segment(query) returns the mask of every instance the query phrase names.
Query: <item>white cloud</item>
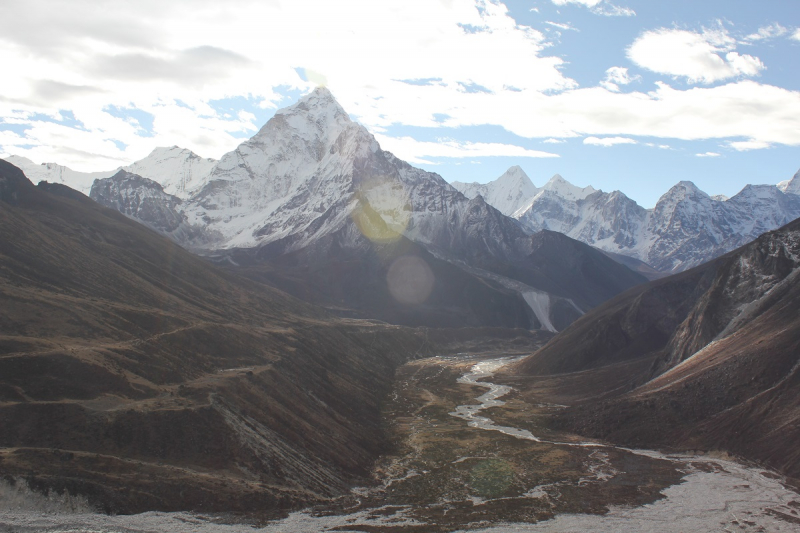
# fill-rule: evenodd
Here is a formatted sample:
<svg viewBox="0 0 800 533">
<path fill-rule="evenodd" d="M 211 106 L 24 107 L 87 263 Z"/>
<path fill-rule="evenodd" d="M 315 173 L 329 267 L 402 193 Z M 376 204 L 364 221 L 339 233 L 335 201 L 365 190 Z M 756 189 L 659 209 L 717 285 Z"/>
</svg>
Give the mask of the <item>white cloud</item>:
<svg viewBox="0 0 800 533">
<path fill-rule="evenodd" d="M 639 144 L 636 140 L 630 138 L 620 137 L 612 137 L 600 138 L 592 136 L 584 139 L 582 144 L 595 146 L 610 147 L 615 145 L 626 144 Z"/>
<path fill-rule="evenodd" d="M 58 160 L 82 171 L 108 167 L 107 158 L 128 162 L 146 155 L 154 146 L 179 144 L 206 156 L 218 157 L 241 141 L 236 134 L 258 128 L 251 117 L 219 114 L 211 105 L 215 100 L 246 96 L 273 108 L 281 99 L 275 88 L 307 90 L 317 82 L 300 80 L 295 69 L 318 73 L 349 112 L 364 115 L 366 125 L 380 130 L 379 120 L 369 120 L 375 98 L 386 98 L 383 115 L 395 117 L 403 106 L 404 121 L 421 122 L 430 118 L 427 108 L 416 116 L 404 95 L 410 85 L 395 81 L 439 77 L 443 93 L 452 97 L 465 93 L 464 87 L 482 87 L 501 98 L 509 92 L 560 91 L 578 86 L 560 70 L 564 60 L 544 54 L 548 44 L 543 33 L 515 22 L 503 4 L 494 0 L 450 0 L 442 3 L 423 0 L 353 0 L 345 4 L 317 0 L 275 1 L 239 0 L 222 4 L 205 0 L 178 0 L 166 4 L 152 0 L 120 4 L 114 0 L 74 0 L 67 11 L 54 0 L 29 0 L 4 3 L 0 20 L 0 46 L 5 70 L 15 75 L 0 77 L 0 121 L 18 111 L 32 127 L 25 135 L 39 151 L 25 154 L 46 161 Z M 68 109 L 90 134 L 63 138 L 60 144 L 75 149 L 68 158 L 52 144 L 54 126 L 32 122 L 34 115 L 56 115 L 60 109 Z M 152 115 L 152 137 L 145 137 L 125 119 L 112 117 L 102 109 L 122 109 Z M 85 145 L 84 137 L 118 140 L 128 147 L 121 149 L 113 142 Z"/>
<path fill-rule="evenodd" d="M 503 156 L 541 158 L 556 158 L 560 155 L 547 152 L 531 150 L 515 145 L 495 143 L 482 143 L 462 142 L 446 139 L 439 140 L 435 142 L 428 142 L 418 141 L 409 137 L 390 137 L 383 135 L 375 135 L 382 148 L 388 150 L 402 159 L 415 164 L 425 163 L 432 164 L 423 157 L 467 158 L 472 157 Z"/>
<path fill-rule="evenodd" d="M 713 152 L 707 152 L 703 153 L 699 153 L 695 155 L 698 157 L 719 157 L 722 155 L 721 154 Z"/>
<path fill-rule="evenodd" d="M 552 0 L 553 4 L 560 6 L 571 4 L 581 5 L 586 7 L 596 14 L 606 16 L 633 16 L 637 13 L 632 9 L 627 7 L 621 7 L 613 4 L 606 0 Z"/>
<path fill-rule="evenodd" d="M 601 5 L 598 9 L 594 10 L 595 13 L 606 16 L 624 16 L 628 17 L 636 15 L 636 12 L 631 8 L 627 7 L 623 7 L 608 3 Z"/>
<path fill-rule="evenodd" d="M 543 143 L 552 144 L 558 144 L 565 143 L 566 141 L 562 139 L 550 138 L 549 138 L 542 141 Z"/>
<path fill-rule="evenodd" d="M 604 1 L 602 0 L 552 0 L 553 4 L 560 6 L 563 6 L 569 4 L 576 4 L 591 8 L 595 7 Z"/>
<path fill-rule="evenodd" d="M 773 24 L 759 28 L 755 33 L 748 35 L 744 38 L 747 41 L 756 41 L 773 39 L 785 35 L 789 30 L 778 23 L 773 23 Z"/>
<path fill-rule="evenodd" d="M 717 30 L 705 30 L 701 33 L 684 30 L 663 28 L 646 32 L 639 36 L 628 49 L 627 56 L 636 64 L 652 71 L 677 77 L 686 77 L 690 83 L 710 83 L 740 76 L 755 76 L 765 68 L 760 59 L 750 55 L 741 55 L 735 51 L 736 42 L 721 25 Z"/>
<path fill-rule="evenodd" d="M 564 30 L 579 31 L 577 28 L 575 28 L 568 24 L 563 23 L 559 23 L 551 21 L 545 21 L 545 24 Z"/>
<path fill-rule="evenodd" d="M 672 150 L 671 146 L 663 144 L 650 143 L 648 142 L 649 143 L 644 143 L 644 145 L 649 147 L 662 149 L 665 150 Z"/>
<path fill-rule="evenodd" d="M 762 149 L 768 148 L 772 145 L 769 143 L 764 141 L 752 140 L 747 141 L 733 141 L 728 143 L 728 146 L 738 151 L 746 151 Z"/>
<path fill-rule="evenodd" d="M 543 33 L 517 23 L 499 2 L 466 0 L 431 2 L 427 0 L 356 0 L 349 5 L 301 0 L 290 2 L 183 0 L 166 3 L 149 0 L 120 4 L 110 0 L 73 0 L 70 11 L 55 9 L 49 0 L 30 0 L 4 3 L 0 20 L 0 51 L 7 76 L 0 77 L 0 121 L 29 128 L 23 133 L 0 135 L 0 152 L 22 154 L 37 162 L 56 161 L 78 170 L 106 170 L 147 155 L 156 146 L 180 145 L 208 157 L 219 157 L 261 126 L 251 114 L 214 110 L 213 100 L 248 96 L 264 108 L 273 108 L 282 101 L 277 86 L 307 92 L 316 82 L 302 82 L 294 69 L 302 68 L 325 80 L 343 107 L 373 132 L 386 134 L 393 126 L 442 127 L 497 126 L 524 138 L 541 139 L 639 137 L 688 140 L 713 139 L 800 146 L 796 117 L 800 116 L 800 93 L 747 80 L 680 90 L 661 82 L 649 91 L 614 92 L 601 87 L 580 88 L 562 72 L 563 59 L 546 55 L 550 49 Z M 473 153 L 535 157 L 547 155 L 512 145 L 451 143 L 437 150 L 433 143 L 412 145 L 409 140 L 392 142 L 387 135 L 381 142 L 402 157 L 473 157 Z M 699 34 L 730 71 L 738 60 L 720 56 L 735 51 L 736 41 L 721 30 Z M 115 57 L 128 66 L 142 65 L 142 77 L 126 69 L 110 68 L 106 76 L 97 70 Z M 636 77 L 616 70 L 608 82 L 617 84 Z M 76 128 L 59 111 L 70 110 L 82 127 Z M 427 86 L 400 81 L 430 79 L 440 80 Z M 464 86 L 484 86 L 489 92 L 466 92 Z M 205 60 L 209 65 L 207 76 L 200 71 Z M 122 110 L 115 116 L 103 110 Z"/>
<path fill-rule="evenodd" d="M 606 78 L 600 82 L 600 85 L 610 91 L 619 92 L 619 85 L 626 85 L 632 83 L 632 82 L 641 80 L 641 76 L 635 75 L 631 76 L 628 72 L 627 68 L 615 66 L 606 70 Z"/>
<path fill-rule="evenodd" d="M 797 28 L 790 38 L 794 40 L 800 41 L 800 28 Z"/>
</svg>

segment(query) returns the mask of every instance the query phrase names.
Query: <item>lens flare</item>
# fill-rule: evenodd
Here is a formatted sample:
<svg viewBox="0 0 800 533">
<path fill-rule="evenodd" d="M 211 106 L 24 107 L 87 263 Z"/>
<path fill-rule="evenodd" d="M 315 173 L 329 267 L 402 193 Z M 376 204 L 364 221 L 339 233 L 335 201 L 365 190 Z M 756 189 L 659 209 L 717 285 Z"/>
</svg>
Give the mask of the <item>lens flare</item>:
<svg viewBox="0 0 800 533">
<path fill-rule="evenodd" d="M 399 181 L 386 177 L 372 179 L 360 185 L 355 195 L 358 203 L 352 215 L 354 221 L 362 234 L 373 242 L 384 243 L 395 241 L 399 239 L 407 227 L 411 218 L 412 208 L 407 193 Z"/>
<path fill-rule="evenodd" d="M 400 303 L 416 305 L 425 302 L 433 289 L 435 279 L 432 271 L 426 262 L 418 256 L 406 255 L 398 258 L 393 262 L 388 271 L 387 276 L 388 287 L 393 297 Z"/>
</svg>

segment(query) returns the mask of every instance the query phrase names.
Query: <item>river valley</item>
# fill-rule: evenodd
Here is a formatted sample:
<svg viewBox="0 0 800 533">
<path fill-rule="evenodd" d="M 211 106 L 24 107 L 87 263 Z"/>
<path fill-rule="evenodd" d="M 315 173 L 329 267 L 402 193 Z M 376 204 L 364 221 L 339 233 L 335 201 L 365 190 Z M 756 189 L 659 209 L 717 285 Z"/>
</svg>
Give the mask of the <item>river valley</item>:
<svg viewBox="0 0 800 533">
<path fill-rule="evenodd" d="M 423 532 L 472 530 L 500 532 L 639 531 L 645 532 L 700 531 L 756 532 L 800 531 L 800 496 L 785 486 L 780 477 L 763 469 L 742 465 L 725 456 L 667 455 L 654 451 L 630 450 L 547 430 L 543 421 L 564 406 L 522 394 L 511 385 L 492 382 L 494 373 L 514 360 L 516 356 L 460 355 L 413 361 L 399 369 L 393 392 L 384 409 L 384 419 L 393 449 L 375 465 L 372 483 L 324 506 L 292 514 L 278 522 L 260 523 L 184 513 L 148 513 L 126 516 L 94 515 L 79 498 L 41 496 L 28 491 L 20 484 L 0 489 L 0 531 L 65 533 L 91 531 L 128 533 L 209 531 L 214 533 L 351 531 L 372 532 L 418 531 Z"/>
</svg>

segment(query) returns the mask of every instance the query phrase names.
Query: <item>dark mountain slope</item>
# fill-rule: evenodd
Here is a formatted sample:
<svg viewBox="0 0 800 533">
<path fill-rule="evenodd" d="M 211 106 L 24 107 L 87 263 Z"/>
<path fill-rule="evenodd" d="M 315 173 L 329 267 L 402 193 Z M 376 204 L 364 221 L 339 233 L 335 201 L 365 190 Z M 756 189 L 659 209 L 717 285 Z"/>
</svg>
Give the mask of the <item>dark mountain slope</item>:
<svg viewBox="0 0 800 533">
<path fill-rule="evenodd" d="M 661 353 L 678 327 L 685 319 L 699 297 L 709 287 L 714 271 L 712 263 L 705 265 L 683 273 L 636 287 L 610 300 L 582 317 L 535 354 L 518 365 L 520 371 L 525 374 L 553 374 L 586 370 L 631 359 Z"/>
<path fill-rule="evenodd" d="M 271 255 L 269 247 L 255 250 L 238 250 L 223 257 L 232 259 L 238 265 L 231 271 L 274 285 L 302 299 L 325 307 L 338 314 L 362 318 L 373 318 L 397 324 L 434 327 L 483 327 L 540 328 L 537 319 L 518 292 L 506 288 L 498 283 L 467 272 L 430 254 L 425 248 L 402 237 L 391 243 L 372 243 L 364 239 L 360 246 L 347 245 L 353 241 L 347 234 L 350 227 L 326 236 L 311 246 L 282 255 Z M 409 288 L 413 292 L 404 300 L 393 293 L 389 280 L 399 266 L 412 261 L 412 265 L 422 265 L 419 272 L 412 272 Z M 419 298 L 413 298 L 418 291 Z"/>
<path fill-rule="evenodd" d="M 800 357 L 800 221 L 795 221 L 713 262 L 690 271 L 632 289 L 586 315 L 517 367 L 522 374 L 541 374 L 582 371 L 582 379 L 594 374 L 595 381 L 585 386 L 595 392 L 605 390 L 607 401 L 580 403 L 560 414 L 555 425 L 630 445 L 728 450 L 769 464 L 795 477 L 800 477 L 800 462 L 796 444 L 800 436 L 800 390 L 797 386 Z M 606 366 L 638 359 L 651 362 L 646 366 L 628 365 L 639 370 L 627 376 L 627 387 L 601 370 Z"/>
<path fill-rule="evenodd" d="M 25 477 L 34 486 L 86 494 L 94 502 L 116 512 L 183 509 L 229 511 L 261 509 L 268 514 L 341 493 L 349 483 L 364 475 L 383 446 L 378 406 L 398 363 L 433 346 L 423 334 L 381 324 L 338 319 L 269 287 L 230 274 L 189 253 L 149 229 L 82 196 L 51 185 L 35 188 L 16 167 L 0 160 L 0 428 L 0 475 Z"/>
</svg>

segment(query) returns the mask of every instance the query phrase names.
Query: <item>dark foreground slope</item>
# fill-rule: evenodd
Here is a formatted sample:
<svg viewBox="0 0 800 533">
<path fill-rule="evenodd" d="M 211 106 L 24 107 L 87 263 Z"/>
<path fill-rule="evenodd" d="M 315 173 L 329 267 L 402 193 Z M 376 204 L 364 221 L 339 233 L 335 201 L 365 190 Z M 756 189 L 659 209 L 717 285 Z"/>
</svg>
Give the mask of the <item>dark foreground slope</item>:
<svg viewBox="0 0 800 533">
<path fill-rule="evenodd" d="M 107 510 L 119 512 L 150 510 L 256 511 L 268 513 L 336 495 L 366 472 L 383 447 L 378 406 L 399 363 L 433 348 L 423 333 L 376 323 L 340 320 L 276 290 L 217 269 L 145 227 L 60 185 L 33 186 L 17 168 L 0 160 L 0 452 L 0 476 L 25 478 L 32 486 L 82 493 Z"/>
<path fill-rule="evenodd" d="M 528 375 L 574 374 L 575 380 L 564 377 L 564 384 L 580 380 L 591 399 L 564 411 L 554 422 L 560 427 L 630 445 L 639 446 L 727 450 L 768 464 L 794 477 L 800 477 L 800 329 L 800 221 L 796 221 L 704 266 L 633 289 L 585 315 L 515 370 Z"/>
</svg>

